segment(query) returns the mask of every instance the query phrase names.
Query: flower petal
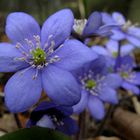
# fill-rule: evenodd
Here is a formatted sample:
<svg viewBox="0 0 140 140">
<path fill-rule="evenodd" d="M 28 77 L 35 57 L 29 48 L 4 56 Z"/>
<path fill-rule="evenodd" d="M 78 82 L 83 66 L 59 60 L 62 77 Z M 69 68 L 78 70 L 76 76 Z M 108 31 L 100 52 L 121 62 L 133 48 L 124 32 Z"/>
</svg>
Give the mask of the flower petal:
<svg viewBox="0 0 140 140">
<path fill-rule="evenodd" d="M 110 14 L 106 13 L 107 12 L 102 12 L 102 19 L 104 24 L 115 24 L 115 22 Z"/>
<path fill-rule="evenodd" d="M 43 70 L 42 75 L 43 85 L 44 89 L 49 97 L 57 104 L 62 105 L 73 105 L 77 103 L 80 99 L 80 88 L 76 80 L 71 73 L 56 67 L 52 65 L 50 65 L 45 69 Z"/>
<path fill-rule="evenodd" d="M 134 68 L 135 64 L 134 58 L 133 57 L 129 55 L 124 55 L 126 56 L 120 57 L 120 62 L 121 66 L 120 67 L 124 65 L 125 67 L 122 69 L 127 71 L 129 70 L 132 70 Z"/>
<path fill-rule="evenodd" d="M 138 95 L 139 93 L 140 95 L 140 89 L 136 86 L 133 84 L 126 81 L 124 81 L 122 85 L 123 88 L 133 93 L 134 94 Z"/>
<path fill-rule="evenodd" d="M 17 43 L 18 42 L 26 44 L 25 43 L 25 39 L 31 39 L 31 40 L 33 39 L 33 35 L 40 35 L 40 29 L 39 25 L 33 17 L 23 12 L 15 12 L 10 14 L 9 14 L 6 21 L 6 32 L 7 36 L 11 39 L 12 42 L 13 40 L 13 43 Z"/>
<path fill-rule="evenodd" d="M 133 52 L 131 51 L 133 51 L 135 47 L 131 44 L 124 44 L 126 45 L 122 45 L 121 48 L 121 53 L 124 57 L 124 55 L 128 55 L 129 54 Z"/>
<path fill-rule="evenodd" d="M 38 118 L 35 116 L 41 116 L 48 113 L 48 112 L 45 111 L 48 110 L 51 112 L 51 110 L 56 110 L 62 113 L 67 116 L 70 116 L 73 112 L 73 111 L 72 107 L 63 106 L 59 106 L 59 105 L 49 101 L 48 102 L 44 101 L 40 103 L 32 112 L 30 116 L 30 117 L 33 121 L 34 118 Z"/>
<path fill-rule="evenodd" d="M 82 112 L 83 110 L 84 112 L 84 110 L 87 106 L 88 101 L 89 97 L 88 99 L 89 95 L 85 90 L 82 90 L 81 94 L 81 98 L 79 102 L 77 103 L 79 104 L 74 105 L 73 108 L 73 112 L 78 114 Z"/>
<path fill-rule="evenodd" d="M 95 32 L 102 24 L 102 17 L 100 13 L 98 12 L 93 12 L 88 19 L 88 20 L 83 31 L 83 36 L 89 36 L 95 33 Z"/>
<path fill-rule="evenodd" d="M 112 29 L 120 28 L 116 25 L 114 24 L 110 25 L 104 25 L 99 28 L 100 29 L 96 31 L 96 34 L 104 37 L 105 36 L 109 36 L 113 34 L 112 31 Z"/>
<path fill-rule="evenodd" d="M 101 55 L 110 56 L 109 52 L 106 50 L 108 49 L 106 49 L 101 46 L 95 45 L 97 46 L 92 46 L 92 48 L 91 49 L 96 53 Z"/>
<path fill-rule="evenodd" d="M 140 85 L 140 72 L 135 72 L 133 77 L 132 78 L 132 82 L 130 82 L 136 85 Z"/>
<path fill-rule="evenodd" d="M 89 99 L 88 106 L 88 108 L 91 114 L 94 118 L 99 120 L 103 119 L 103 118 L 105 114 L 104 105 L 102 101 L 96 97 L 91 95 Z"/>
<path fill-rule="evenodd" d="M 80 67 L 84 64 L 93 60 L 97 58 L 97 55 L 86 46 L 82 43 L 80 41 L 76 40 L 72 39 L 74 40 L 68 40 L 64 43 L 64 47 L 63 45 L 59 50 L 59 48 L 57 49 L 55 54 L 59 56 L 60 60 L 60 61 L 56 63 L 57 66 L 68 70 L 72 70 L 76 69 Z"/>
<path fill-rule="evenodd" d="M 53 129 L 55 129 L 56 128 L 53 122 L 49 116 L 45 115 L 36 123 L 37 126 L 42 127 Z"/>
<path fill-rule="evenodd" d="M 140 39 L 134 36 L 128 35 L 127 34 L 126 38 L 128 41 L 137 47 L 140 48 Z"/>
<path fill-rule="evenodd" d="M 92 70 L 93 73 L 92 76 L 95 77 L 95 74 L 96 76 L 100 74 L 101 75 L 106 75 L 107 71 L 107 66 L 106 59 L 107 61 L 106 56 L 104 56 L 100 55 L 97 59 L 88 64 L 90 66 L 88 67 L 87 68 L 87 72 L 89 72 L 89 69 Z"/>
<path fill-rule="evenodd" d="M 21 112 L 25 111 L 30 107 L 36 103 L 39 99 L 41 95 L 41 90 L 42 90 L 40 74 L 37 75 L 39 76 L 35 79 L 34 80 L 32 76 L 37 72 L 33 69 L 30 69 L 28 70 L 22 74 L 23 71 L 20 71 L 16 73 L 10 78 L 5 87 L 5 101 L 7 106 L 11 112 Z"/>
<path fill-rule="evenodd" d="M 44 101 L 40 103 L 32 112 L 31 117 L 32 119 L 32 116 L 35 117 L 34 114 L 37 114 L 34 112 L 42 112 L 40 111 L 44 112 L 44 111 L 49 109 L 54 108 L 57 106 L 55 103 L 51 102 L 48 102 Z"/>
<path fill-rule="evenodd" d="M 106 47 L 109 52 L 114 56 L 115 53 L 118 53 L 119 45 L 118 41 L 110 39 L 106 44 Z"/>
<path fill-rule="evenodd" d="M 113 18 L 116 22 L 117 23 L 120 25 L 121 25 L 125 24 L 126 20 L 125 22 L 125 18 L 121 13 L 117 12 L 113 12 L 112 16 Z"/>
<path fill-rule="evenodd" d="M 138 27 L 132 26 L 128 28 L 127 33 L 133 36 L 140 38 L 140 28 Z"/>
<path fill-rule="evenodd" d="M 71 119 L 70 117 L 66 117 L 62 119 L 62 120 L 64 124 L 65 125 L 59 126 L 61 125 L 57 126 L 57 130 L 58 130 L 64 133 L 65 134 L 69 135 L 73 135 L 77 133 L 79 129 L 77 124 L 75 120 Z"/>
<path fill-rule="evenodd" d="M 63 43 L 65 39 L 66 39 L 70 36 L 72 29 L 73 23 L 74 25 L 74 20 L 73 13 L 68 9 L 63 9 L 65 10 L 61 10 L 57 12 L 48 18 L 43 25 L 41 33 L 42 42 L 43 46 L 46 42 L 47 43 L 49 37 L 52 36 L 52 39 L 55 43 L 55 47 L 56 47 Z"/>
<path fill-rule="evenodd" d="M 20 58 L 24 56 L 16 49 L 14 45 L 7 43 L 0 43 L 0 72 L 13 72 L 19 70 L 23 68 L 28 67 L 28 64 L 26 62 L 22 61 L 16 60 L 16 58 Z"/>
<path fill-rule="evenodd" d="M 121 79 L 120 75 L 112 73 L 110 74 L 108 74 L 103 81 L 105 84 L 113 88 L 117 88 L 121 86 L 122 82 L 122 77 Z"/>
<path fill-rule="evenodd" d="M 126 35 L 125 34 L 122 30 L 118 29 L 113 29 L 112 32 L 114 34 L 111 35 L 111 39 L 118 40 L 118 41 L 121 40 L 125 39 Z"/>
<path fill-rule="evenodd" d="M 118 102 L 117 92 L 113 89 L 107 86 L 105 88 L 104 86 L 101 90 L 100 88 L 99 94 L 99 98 L 105 102 L 108 102 L 113 104 L 117 104 Z"/>
</svg>

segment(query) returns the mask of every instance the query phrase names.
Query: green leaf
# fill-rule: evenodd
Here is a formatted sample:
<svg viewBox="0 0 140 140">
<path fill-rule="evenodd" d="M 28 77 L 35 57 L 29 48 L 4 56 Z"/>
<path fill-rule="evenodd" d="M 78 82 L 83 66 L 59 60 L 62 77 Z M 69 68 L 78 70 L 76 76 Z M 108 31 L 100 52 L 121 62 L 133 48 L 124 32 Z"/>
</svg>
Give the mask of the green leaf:
<svg viewBox="0 0 140 140">
<path fill-rule="evenodd" d="M 1 137 L 0 136 L 0 140 L 70 140 L 70 138 L 61 133 L 50 129 L 37 127 L 31 127 L 33 128 L 29 128 L 21 129 L 15 132 L 7 134 Z"/>
</svg>

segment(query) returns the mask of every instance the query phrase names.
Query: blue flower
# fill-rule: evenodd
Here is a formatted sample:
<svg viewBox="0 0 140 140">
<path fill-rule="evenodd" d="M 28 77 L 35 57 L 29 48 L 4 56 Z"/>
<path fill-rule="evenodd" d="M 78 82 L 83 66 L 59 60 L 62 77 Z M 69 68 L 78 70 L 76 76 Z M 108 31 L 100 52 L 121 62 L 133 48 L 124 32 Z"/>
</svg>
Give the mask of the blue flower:
<svg viewBox="0 0 140 140">
<path fill-rule="evenodd" d="M 101 13 L 99 12 L 94 12 L 89 16 L 88 20 L 75 20 L 75 24 L 74 24 L 73 28 L 75 32 L 81 35 L 85 38 L 86 37 L 90 37 L 94 35 L 95 36 L 108 36 L 112 34 L 111 30 L 114 28 L 118 28 L 118 25 L 115 24 L 117 23 L 113 24 L 115 23 L 111 24 L 103 24 L 102 18 L 103 18 Z"/>
<path fill-rule="evenodd" d="M 108 56 L 112 58 L 116 58 L 118 56 L 119 46 L 120 48 L 120 55 L 123 56 L 130 54 L 131 54 L 134 49 L 134 46 L 129 43 L 124 44 L 120 46 L 118 45 L 120 45 L 118 41 L 111 39 L 107 41 L 106 44 L 101 46 L 102 45 L 96 45 L 92 46 L 92 50 L 96 52 L 98 54 L 105 55 L 103 56 Z"/>
<path fill-rule="evenodd" d="M 120 13 L 118 12 L 114 12 L 112 13 L 114 14 L 110 15 L 107 13 L 102 13 L 103 19 L 104 24 L 116 24 L 121 25 L 121 28 L 117 29 L 114 29 L 112 30 L 113 34 L 111 37 L 112 39 L 119 40 L 126 40 L 132 44 L 133 45 L 137 47 L 140 47 L 140 28 L 135 25 L 133 25 L 130 21 L 126 21 L 125 17 Z"/>
<path fill-rule="evenodd" d="M 81 86 L 81 92 L 82 96 L 80 102 L 76 105 L 73 106 L 74 112 L 79 113 L 83 111 L 87 106 L 91 114 L 94 118 L 99 119 L 99 120 L 103 118 L 105 113 L 104 108 L 104 102 L 107 102 L 113 104 L 117 104 L 118 102 L 117 94 L 116 89 L 117 88 L 119 87 L 122 81 L 119 75 L 117 74 L 112 73 L 110 74 L 107 73 L 106 65 L 104 57 L 99 57 L 99 58 L 87 64 L 82 68 L 76 72 L 76 74 L 79 73 L 78 77 L 77 78 L 79 79 L 79 83 Z"/>
<path fill-rule="evenodd" d="M 72 135 L 78 132 L 78 127 L 75 120 L 74 120 L 69 116 L 73 114 L 72 108 L 68 107 L 59 106 L 51 102 L 42 102 L 31 114 L 30 118 L 27 123 L 27 127 L 37 126 L 42 127 L 44 127 L 57 130 L 62 132 L 68 135 Z"/>
<path fill-rule="evenodd" d="M 121 57 L 119 57 L 117 58 L 116 69 L 116 70 L 121 77 L 122 77 L 123 81 L 121 86 L 128 91 L 132 92 L 132 94 L 140 94 L 140 90 L 138 86 L 140 85 L 140 72 L 137 72 L 133 70 L 136 67 L 133 57 L 129 55 Z"/>
<path fill-rule="evenodd" d="M 73 105 L 77 103 L 80 99 L 80 89 L 78 84 L 75 78 L 69 71 L 77 68 L 83 65 L 83 64 L 96 58 L 97 56 L 90 51 L 88 47 L 76 40 L 70 40 L 68 39 L 71 33 L 72 28 L 74 20 L 72 12 L 68 9 L 64 9 L 59 11 L 48 18 L 43 25 L 41 31 L 38 24 L 34 18 L 27 14 L 22 12 L 18 12 L 12 13 L 7 17 L 6 26 L 6 32 L 7 36 L 12 40 L 12 44 L 8 43 L 0 43 L 0 72 L 16 72 L 8 81 L 5 87 L 5 101 L 8 108 L 13 112 L 22 112 L 26 110 L 33 105 L 37 103 L 41 95 L 41 91 L 44 90 L 51 99 L 56 103 L 62 105 Z"/>
</svg>

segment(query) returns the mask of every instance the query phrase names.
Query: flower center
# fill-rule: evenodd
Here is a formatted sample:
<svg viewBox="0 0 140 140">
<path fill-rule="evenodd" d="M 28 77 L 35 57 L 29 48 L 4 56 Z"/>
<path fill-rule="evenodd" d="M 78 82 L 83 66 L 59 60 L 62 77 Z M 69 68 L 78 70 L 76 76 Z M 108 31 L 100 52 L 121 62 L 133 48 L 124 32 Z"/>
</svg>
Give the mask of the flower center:
<svg viewBox="0 0 140 140">
<path fill-rule="evenodd" d="M 33 79 L 37 79 L 36 78 L 38 75 L 38 71 L 43 68 L 47 66 L 52 63 L 54 63 L 60 61 L 60 57 L 56 55 L 51 55 L 54 53 L 54 49 L 55 43 L 52 37 L 54 36 L 52 35 L 49 36 L 47 41 L 46 42 L 43 46 L 41 45 L 40 36 L 38 35 L 34 35 L 33 38 L 35 40 L 30 40 L 26 38 L 25 41 L 26 45 L 24 47 L 21 43 L 17 42 L 17 44 L 15 46 L 18 51 L 24 56 L 20 57 L 14 57 L 15 61 L 24 61 L 30 65 L 30 66 L 26 68 L 26 69 L 21 72 L 21 74 L 25 73 L 25 71 L 30 70 L 28 69 L 35 68 L 36 70 L 35 75 L 33 75 Z"/>
<path fill-rule="evenodd" d="M 131 21 L 127 21 L 122 27 L 123 31 L 127 31 L 130 26 L 132 25 Z"/>
<path fill-rule="evenodd" d="M 113 57 L 116 58 L 118 56 L 118 52 L 112 52 Z"/>
<path fill-rule="evenodd" d="M 36 49 L 31 51 L 31 52 L 33 59 L 35 65 L 40 65 L 45 64 L 46 60 L 46 55 L 45 51 L 40 48 L 36 48 Z"/>
<path fill-rule="evenodd" d="M 62 122 L 62 117 L 61 120 L 58 116 L 52 115 L 50 116 L 55 125 L 59 126 L 63 126 L 64 124 L 63 120 Z"/>
<path fill-rule="evenodd" d="M 126 72 L 121 72 L 121 77 L 124 78 L 128 78 L 129 76 L 130 75 Z"/>
<path fill-rule="evenodd" d="M 86 81 L 86 88 L 88 89 L 92 89 L 96 87 L 96 82 L 92 79 L 90 79 Z"/>
</svg>

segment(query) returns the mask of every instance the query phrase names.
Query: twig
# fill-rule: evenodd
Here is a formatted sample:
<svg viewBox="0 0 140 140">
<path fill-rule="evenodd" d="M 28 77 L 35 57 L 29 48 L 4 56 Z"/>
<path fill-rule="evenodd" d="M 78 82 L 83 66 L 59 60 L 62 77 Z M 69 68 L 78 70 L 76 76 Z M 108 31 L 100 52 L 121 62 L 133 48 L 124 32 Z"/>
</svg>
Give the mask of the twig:
<svg viewBox="0 0 140 140">
<path fill-rule="evenodd" d="M 135 95 L 132 99 L 132 100 L 135 110 L 138 115 L 140 115 L 140 103 Z"/>
<path fill-rule="evenodd" d="M 15 120 L 18 127 L 18 128 L 22 128 L 22 127 L 21 123 L 17 114 L 14 114 Z"/>
<path fill-rule="evenodd" d="M 2 128 L 0 128 L 0 132 L 1 131 L 5 133 L 8 133 L 8 131 Z"/>
<path fill-rule="evenodd" d="M 109 107 L 106 114 L 104 118 L 101 122 L 100 125 L 96 131 L 94 132 L 93 136 L 95 137 L 101 134 L 101 133 L 104 128 L 104 124 L 105 126 L 106 122 L 111 115 L 114 109 L 114 106 L 113 105 L 109 105 Z"/>
<path fill-rule="evenodd" d="M 84 19 L 85 17 L 85 9 L 84 5 L 83 0 L 78 0 L 78 6 L 81 17 L 82 18 Z"/>
<path fill-rule="evenodd" d="M 86 115 L 86 111 L 82 112 L 79 116 L 78 124 L 79 126 L 79 134 L 78 132 L 75 138 L 75 140 L 83 140 L 85 137 L 85 128 L 86 130 L 85 126 L 86 124 L 85 123 Z"/>
</svg>

